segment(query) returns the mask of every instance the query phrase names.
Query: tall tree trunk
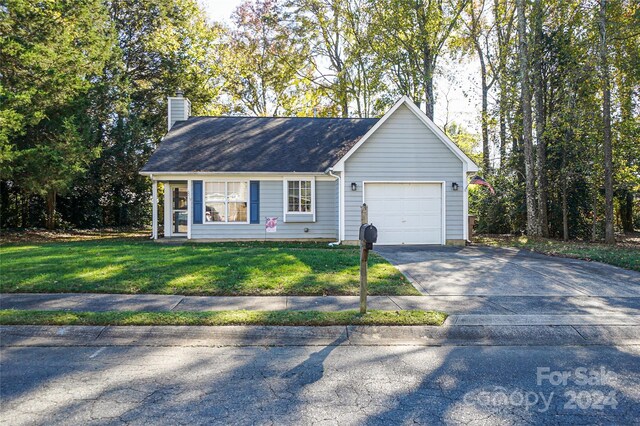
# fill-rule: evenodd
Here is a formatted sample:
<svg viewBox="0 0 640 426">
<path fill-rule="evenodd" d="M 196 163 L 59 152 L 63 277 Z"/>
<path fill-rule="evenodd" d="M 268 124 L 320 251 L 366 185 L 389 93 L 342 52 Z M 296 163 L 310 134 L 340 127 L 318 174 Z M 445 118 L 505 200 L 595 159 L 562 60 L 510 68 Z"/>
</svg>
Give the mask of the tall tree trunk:
<svg viewBox="0 0 640 426">
<path fill-rule="evenodd" d="M 563 231 L 563 240 L 568 242 L 569 238 L 569 234 L 568 213 L 568 198 L 567 189 L 568 183 L 564 182 L 562 185 L 562 209 Z"/>
<path fill-rule="evenodd" d="M 57 195 L 55 190 L 48 190 L 46 199 L 47 203 L 47 207 L 46 228 L 49 230 L 53 230 L 55 227 L 55 223 L 56 201 Z"/>
<path fill-rule="evenodd" d="M 622 226 L 625 233 L 634 231 L 633 216 L 633 193 L 627 189 L 620 200 L 620 213 Z"/>
<path fill-rule="evenodd" d="M 562 156 L 561 167 L 562 171 L 561 178 L 561 185 L 562 213 L 563 231 L 563 240 L 568 242 L 569 236 L 568 211 L 568 189 L 569 183 L 567 168 L 567 148 L 569 140 L 570 130 L 567 128 L 564 135 L 562 147 Z"/>
<path fill-rule="evenodd" d="M 595 189 L 593 190 L 592 211 L 592 236 L 591 238 L 592 242 L 596 242 L 598 240 L 597 229 L 597 210 L 598 206 L 597 199 L 597 190 Z"/>
<path fill-rule="evenodd" d="M 600 0 L 600 58 L 601 66 L 603 98 L 603 136 L 604 158 L 605 211 L 605 243 L 610 244 L 615 244 L 614 225 L 613 184 L 613 168 L 612 151 L 611 128 L 611 108 L 610 75 L 608 61 L 606 23 L 606 0 Z"/>
<path fill-rule="evenodd" d="M 505 35 L 500 24 L 496 27 L 498 55 L 498 64 L 499 106 L 499 138 L 500 168 L 505 167 L 506 161 L 507 133 L 507 77 L 506 68 L 507 56 L 504 52 L 508 51 L 505 40 Z M 494 22 L 501 22 L 500 13 L 500 4 L 499 0 L 494 0 L 493 5 L 493 12 Z M 508 25 L 510 39 L 510 31 L 511 25 Z"/>
<path fill-rule="evenodd" d="M 488 130 L 488 94 L 487 73 L 486 66 L 482 49 L 477 39 L 475 42 L 477 54 L 480 62 L 481 70 L 482 105 L 481 116 L 482 147 L 483 151 L 483 165 L 484 173 L 488 174 L 491 170 L 490 152 Z"/>
<path fill-rule="evenodd" d="M 526 23 L 525 16 L 525 0 L 517 0 L 516 4 L 518 25 L 519 53 L 519 67 L 521 83 L 522 127 L 522 137 L 524 152 L 526 191 L 527 227 L 527 234 L 530 236 L 539 236 L 535 202 L 536 198 L 535 177 L 532 136 L 532 120 L 531 99 L 529 77 L 529 61 L 527 45 Z"/>
<path fill-rule="evenodd" d="M 21 213 L 21 227 L 24 228 L 28 227 L 30 225 L 29 220 L 29 207 L 28 198 L 30 196 L 21 191 L 20 190 L 19 194 Z"/>
<path fill-rule="evenodd" d="M 505 167 L 506 159 L 506 149 L 507 143 L 506 139 L 507 135 L 506 128 L 507 130 L 506 105 L 506 97 L 505 90 L 504 92 L 501 84 L 499 99 L 499 131 L 500 145 L 499 149 L 500 153 L 500 166 L 501 168 Z"/>
<path fill-rule="evenodd" d="M 545 170 L 546 166 L 546 145 L 545 136 L 546 114 L 544 98 L 545 85 L 543 80 L 542 47 L 543 40 L 542 33 L 542 24 L 543 14 L 541 0 L 535 0 L 533 13 L 534 25 L 534 41 L 535 47 L 533 50 L 533 82 L 535 98 L 536 134 L 536 141 L 537 145 L 536 154 L 537 197 L 538 215 L 538 224 L 540 236 L 548 237 L 549 233 L 547 207 L 547 183 Z"/>
<path fill-rule="evenodd" d="M 425 106 L 425 112 L 428 117 L 432 120 L 434 119 L 434 104 L 433 81 L 433 71 L 432 60 L 430 50 L 428 47 L 424 49 L 424 72 L 423 81 L 426 99 Z"/>
</svg>

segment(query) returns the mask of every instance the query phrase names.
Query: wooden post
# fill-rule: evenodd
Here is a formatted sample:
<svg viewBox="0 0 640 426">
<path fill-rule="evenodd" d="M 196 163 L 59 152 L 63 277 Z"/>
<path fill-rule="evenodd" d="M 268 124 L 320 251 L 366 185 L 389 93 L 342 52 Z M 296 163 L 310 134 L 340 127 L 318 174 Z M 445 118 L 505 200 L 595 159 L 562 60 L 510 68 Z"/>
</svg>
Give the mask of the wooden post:
<svg viewBox="0 0 640 426">
<path fill-rule="evenodd" d="M 360 242 L 361 249 L 360 258 L 360 313 L 365 315 L 367 308 L 367 272 L 368 250 L 363 242 Z M 361 209 L 361 224 L 365 224 L 368 223 L 368 209 L 366 204 L 362 204 Z"/>
</svg>

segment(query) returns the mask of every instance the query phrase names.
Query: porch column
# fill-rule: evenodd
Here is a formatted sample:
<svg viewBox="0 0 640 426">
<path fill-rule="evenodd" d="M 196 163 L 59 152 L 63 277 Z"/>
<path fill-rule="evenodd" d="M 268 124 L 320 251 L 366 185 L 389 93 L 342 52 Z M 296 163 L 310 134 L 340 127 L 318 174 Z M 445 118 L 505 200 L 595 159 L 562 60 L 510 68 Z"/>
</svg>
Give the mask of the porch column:
<svg viewBox="0 0 640 426">
<path fill-rule="evenodd" d="M 191 239 L 192 223 L 193 222 L 192 217 L 193 212 L 192 211 L 192 180 L 188 180 L 187 183 L 187 239 Z"/>
<path fill-rule="evenodd" d="M 157 186 L 157 182 L 154 178 L 152 181 L 152 239 L 156 240 L 158 237 L 158 201 Z"/>
</svg>

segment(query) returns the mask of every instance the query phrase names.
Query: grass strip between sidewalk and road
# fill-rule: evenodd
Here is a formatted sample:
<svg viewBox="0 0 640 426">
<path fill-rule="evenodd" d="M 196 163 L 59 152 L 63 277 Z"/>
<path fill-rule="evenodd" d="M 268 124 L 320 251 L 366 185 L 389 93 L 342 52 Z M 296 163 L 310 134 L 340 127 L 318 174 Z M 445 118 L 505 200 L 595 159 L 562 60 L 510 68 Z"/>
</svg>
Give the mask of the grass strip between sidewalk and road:
<svg viewBox="0 0 640 426">
<path fill-rule="evenodd" d="M 273 326 L 320 326 L 343 325 L 392 325 L 396 326 L 427 325 L 441 326 L 447 317 L 446 313 L 435 311 L 407 310 L 392 311 L 370 310 L 363 316 L 356 310 L 323 312 L 319 311 L 256 311 L 240 310 L 193 312 L 133 312 L 129 311 L 87 312 L 15 310 L 0 310 L 0 325 L 95 325 L 132 326 L 154 325 L 159 326 L 167 325 L 180 326 L 268 325 Z"/>
</svg>

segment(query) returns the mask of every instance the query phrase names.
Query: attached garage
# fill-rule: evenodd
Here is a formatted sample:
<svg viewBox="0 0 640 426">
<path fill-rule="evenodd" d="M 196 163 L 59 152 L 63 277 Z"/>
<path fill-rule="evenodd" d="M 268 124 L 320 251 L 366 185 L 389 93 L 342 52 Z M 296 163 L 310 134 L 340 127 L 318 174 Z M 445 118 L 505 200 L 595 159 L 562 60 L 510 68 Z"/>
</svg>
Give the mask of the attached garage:
<svg viewBox="0 0 640 426">
<path fill-rule="evenodd" d="M 340 240 L 349 244 L 357 244 L 361 217 L 360 210 L 363 202 L 368 205 L 368 220 L 378 228 L 378 244 L 403 244 L 464 245 L 468 237 L 467 221 L 468 209 L 467 174 L 476 172 L 479 168 L 408 98 L 403 98 L 364 135 L 329 171 L 340 178 L 339 211 L 339 222 Z"/>
<path fill-rule="evenodd" d="M 369 222 L 374 224 L 378 228 L 379 234 L 378 244 L 445 244 L 444 233 L 445 225 L 444 220 L 446 216 L 444 199 L 445 195 L 444 182 L 368 182 L 364 181 L 363 198 L 368 207 Z"/>
</svg>

